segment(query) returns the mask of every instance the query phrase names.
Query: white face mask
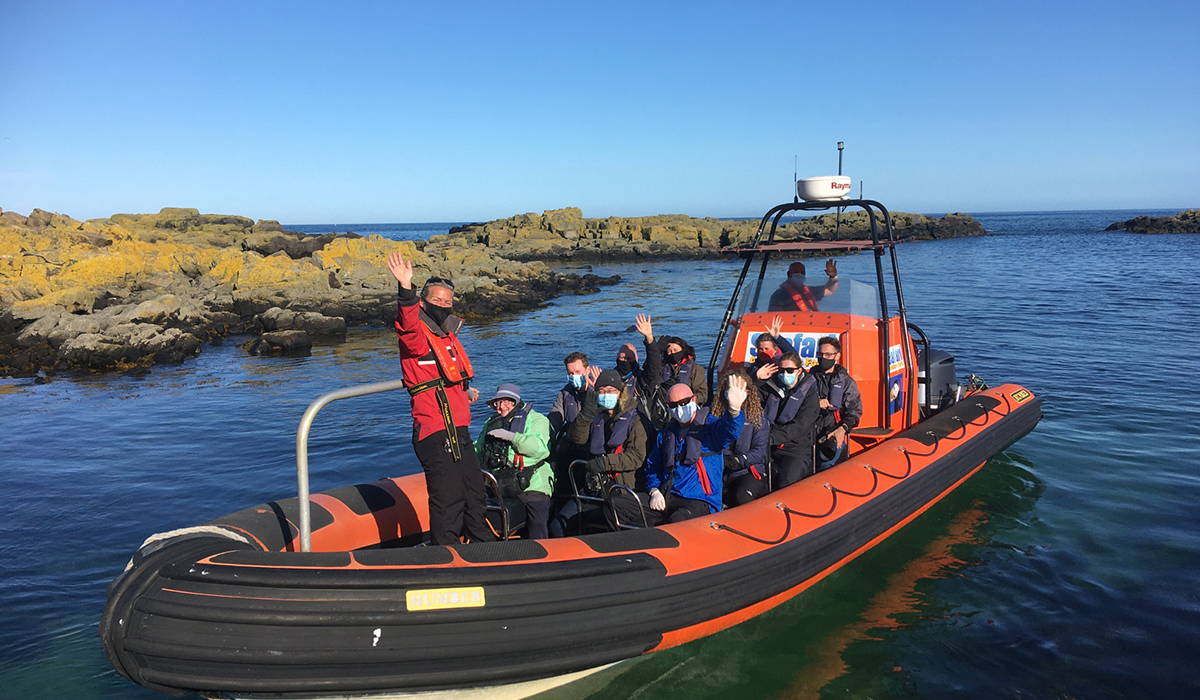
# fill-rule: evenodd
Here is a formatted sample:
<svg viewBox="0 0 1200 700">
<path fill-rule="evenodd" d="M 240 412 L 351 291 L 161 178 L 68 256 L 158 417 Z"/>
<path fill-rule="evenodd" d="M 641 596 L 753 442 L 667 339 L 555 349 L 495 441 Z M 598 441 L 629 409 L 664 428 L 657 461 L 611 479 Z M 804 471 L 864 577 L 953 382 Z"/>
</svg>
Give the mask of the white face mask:
<svg viewBox="0 0 1200 700">
<path fill-rule="evenodd" d="M 694 400 L 682 406 L 678 406 L 671 409 L 671 413 L 675 420 L 682 424 L 690 423 L 694 417 L 698 407 Z"/>
</svg>

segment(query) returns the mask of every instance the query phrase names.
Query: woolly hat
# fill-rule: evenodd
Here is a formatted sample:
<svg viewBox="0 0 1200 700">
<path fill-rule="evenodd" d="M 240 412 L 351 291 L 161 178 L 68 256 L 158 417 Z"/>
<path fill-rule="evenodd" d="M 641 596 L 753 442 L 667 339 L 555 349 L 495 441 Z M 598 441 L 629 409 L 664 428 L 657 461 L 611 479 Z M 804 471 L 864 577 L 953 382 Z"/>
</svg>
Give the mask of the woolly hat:
<svg viewBox="0 0 1200 700">
<path fill-rule="evenodd" d="M 521 390 L 519 386 L 511 383 L 501 383 L 498 387 L 494 396 L 486 401 L 489 405 L 499 399 L 510 399 L 520 404 L 521 398 Z"/>
<path fill-rule="evenodd" d="M 639 360 L 638 351 L 634 345 L 626 343 L 618 350 L 618 359 L 620 359 L 621 354 L 624 353 L 631 359 L 636 362 Z"/>
<path fill-rule="evenodd" d="M 600 372 L 594 386 L 598 390 L 604 387 L 613 387 L 623 392 L 625 385 L 619 373 L 612 369 L 607 369 Z"/>
<path fill-rule="evenodd" d="M 806 274 L 806 268 L 802 262 L 797 261 L 790 264 L 788 270 L 788 275 L 797 274 Z"/>
</svg>

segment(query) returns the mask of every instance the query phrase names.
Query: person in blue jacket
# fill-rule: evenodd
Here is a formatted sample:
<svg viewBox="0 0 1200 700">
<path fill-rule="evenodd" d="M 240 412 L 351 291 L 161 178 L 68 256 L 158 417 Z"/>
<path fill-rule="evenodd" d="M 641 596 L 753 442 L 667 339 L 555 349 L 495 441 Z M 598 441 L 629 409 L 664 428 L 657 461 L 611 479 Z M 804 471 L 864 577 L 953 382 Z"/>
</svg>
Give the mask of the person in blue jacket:
<svg viewBox="0 0 1200 700">
<path fill-rule="evenodd" d="M 742 430 L 744 419 L 741 410 L 748 394 L 746 378 L 739 376 L 730 376 L 725 394 L 727 410 L 719 417 L 711 415 L 706 407 L 699 407 L 692 389 L 686 384 L 676 384 L 668 390 L 668 402 L 671 408 L 672 420 L 658 435 L 646 463 L 646 485 L 649 490 L 649 508 L 656 522 L 676 522 L 721 511 L 724 470 L 723 452 L 736 442 Z"/>
</svg>

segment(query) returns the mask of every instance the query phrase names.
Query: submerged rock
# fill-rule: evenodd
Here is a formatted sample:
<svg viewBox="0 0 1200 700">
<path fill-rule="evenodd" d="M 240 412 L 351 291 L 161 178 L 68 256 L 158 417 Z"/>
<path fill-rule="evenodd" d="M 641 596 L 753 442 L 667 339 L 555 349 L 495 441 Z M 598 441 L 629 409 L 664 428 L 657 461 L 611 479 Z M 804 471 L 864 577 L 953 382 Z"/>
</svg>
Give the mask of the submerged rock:
<svg viewBox="0 0 1200 700">
<path fill-rule="evenodd" d="M 1122 230 L 1137 233 L 1149 234 L 1200 233 L 1200 209 L 1189 209 L 1181 212 L 1171 217 L 1155 217 L 1141 216 L 1128 220 L 1111 224 L 1104 230 L 1109 231 L 1117 231 Z"/>
<path fill-rule="evenodd" d="M 312 347 L 312 340 L 308 333 L 302 330 L 267 331 L 260 336 L 245 343 L 241 347 L 253 355 L 309 355 Z"/>
<path fill-rule="evenodd" d="M 329 317 L 316 312 L 299 312 L 277 307 L 272 307 L 265 312 L 256 316 L 256 320 L 264 331 L 295 330 L 302 330 L 312 336 L 345 336 L 347 328 L 345 319 L 340 317 Z"/>
</svg>

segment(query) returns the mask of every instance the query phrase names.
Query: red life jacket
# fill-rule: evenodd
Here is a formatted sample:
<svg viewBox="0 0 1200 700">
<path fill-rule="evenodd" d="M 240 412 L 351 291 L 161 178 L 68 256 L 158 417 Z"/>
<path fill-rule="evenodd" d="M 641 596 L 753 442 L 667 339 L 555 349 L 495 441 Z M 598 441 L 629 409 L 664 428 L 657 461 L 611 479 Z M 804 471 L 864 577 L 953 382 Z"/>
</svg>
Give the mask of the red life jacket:
<svg viewBox="0 0 1200 700">
<path fill-rule="evenodd" d="M 798 310 L 805 311 L 817 311 L 817 301 L 808 285 L 802 285 L 798 288 L 789 281 L 784 281 L 783 286 L 790 295 Z"/>
<path fill-rule="evenodd" d="M 419 321 L 420 327 L 427 339 L 430 348 L 436 359 L 439 370 L 445 379 L 451 383 L 458 383 L 473 377 L 473 370 L 468 355 L 455 334 L 448 333 L 444 336 L 439 336 L 429 329 L 425 321 Z M 450 349 L 445 345 L 448 341 Z M 453 349 L 453 357 L 449 350 Z"/>
</svg>

